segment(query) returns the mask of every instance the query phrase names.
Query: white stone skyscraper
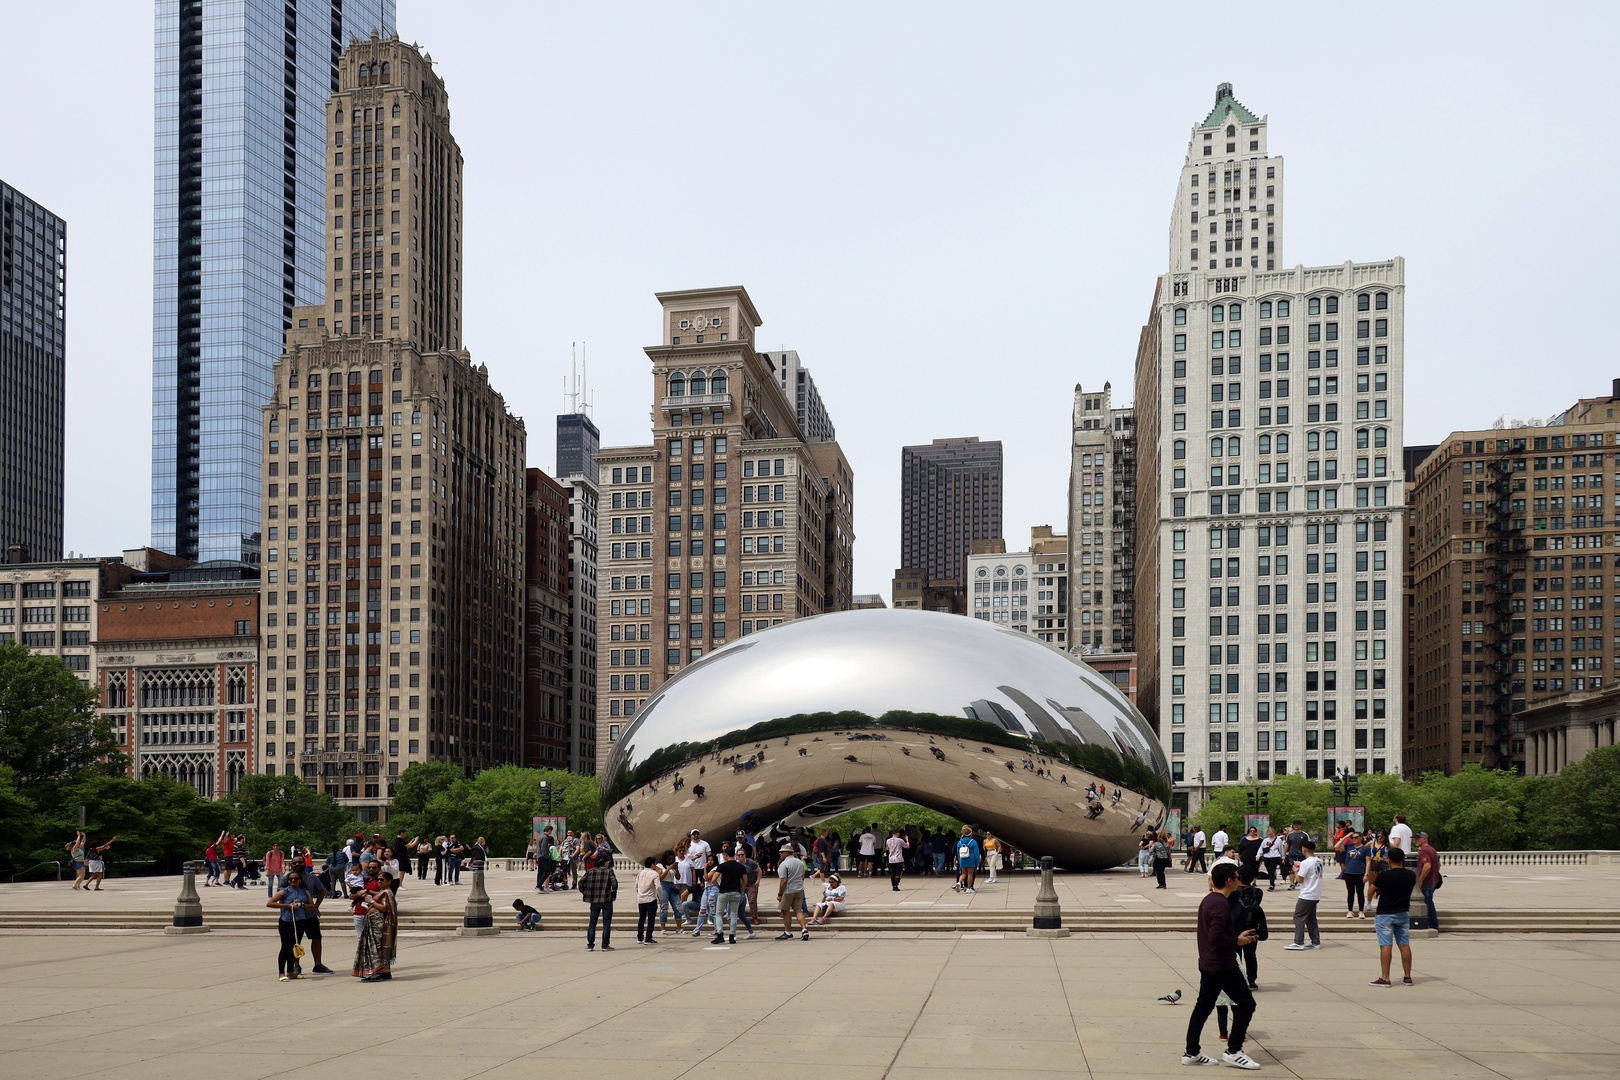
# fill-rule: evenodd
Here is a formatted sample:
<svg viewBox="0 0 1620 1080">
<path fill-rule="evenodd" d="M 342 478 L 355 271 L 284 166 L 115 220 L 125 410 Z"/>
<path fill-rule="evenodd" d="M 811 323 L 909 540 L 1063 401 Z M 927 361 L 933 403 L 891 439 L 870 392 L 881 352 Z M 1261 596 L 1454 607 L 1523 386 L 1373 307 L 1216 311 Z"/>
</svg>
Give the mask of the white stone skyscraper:
<svg viewBox="0 0 1620 1080">
<path fill-rule="evenodd" d="M 1244 108 L 1223 83 L 1213 112 L 1193 131 L 1173 213 L 1170 273 L 1158 283 L 1154 310 L 1137 356 L 1137 414 L 1140 421 L 1137 607 L 1142 626 L 1139 702 L 1159 728 L 1181 801 L 1195 802 L 1210 785 L 1296 772 L 1326 778 L 1342 768 L 1363 772 L 1375 757 L 1394 764 L 1399 743 L 1403 686 L 1401 580 L 1404 562 L 1402 444 L 1404 259 L 1278 270 L 1282 232 L 1281 159 L 1266 156 L 1266 123 Z"/>
</svg>

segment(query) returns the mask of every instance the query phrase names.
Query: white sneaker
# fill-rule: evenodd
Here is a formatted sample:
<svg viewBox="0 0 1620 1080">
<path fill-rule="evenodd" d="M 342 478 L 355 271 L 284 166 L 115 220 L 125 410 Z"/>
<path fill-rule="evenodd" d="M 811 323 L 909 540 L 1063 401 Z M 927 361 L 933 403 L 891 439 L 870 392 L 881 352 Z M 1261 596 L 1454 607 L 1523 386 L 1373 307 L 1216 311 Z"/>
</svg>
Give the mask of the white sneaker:
<svg viewBox="0 0 1620 1080">
<path fill-rule="evenodd" d="M 1192 1066 L 1213 1065 L 1217 1064 L 1216 1060 L 1201 1053 L 1194 1055 L 1184 1054 L 1180 1060 L 1180 1064 L 1188 1066 Z"/>
<path fill-rule="evenodd" d="M 1306 946 L 1307 949 L 1314 950 L 1318 950 L 1322 947 L 1320 943 L 1311 943 Z"/>
<path fill-rule="evenodd" d="M 1221 1055 L 1221 1063 L 1228 1066 L 1249 1070 L 1257 1070 L 1261 1068 L 1260 1064 L 1249 1057 L 1241 1051 L 1227 1051 Z"/>
<path fill-rule="evenodd" d="M 1287 951 L 1298 951 L 1306 949 L 1310 947 L 1301 943 L 1291 943 L 1283 947 Z"/>
</svg>

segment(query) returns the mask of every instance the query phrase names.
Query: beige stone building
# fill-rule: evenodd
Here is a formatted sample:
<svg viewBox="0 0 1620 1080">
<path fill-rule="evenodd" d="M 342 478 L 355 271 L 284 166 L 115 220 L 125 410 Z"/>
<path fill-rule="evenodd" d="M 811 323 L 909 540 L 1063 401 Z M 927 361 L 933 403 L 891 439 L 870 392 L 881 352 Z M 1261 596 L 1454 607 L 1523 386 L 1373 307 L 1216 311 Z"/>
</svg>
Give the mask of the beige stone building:
<svg viewBox="0 0 1620 1080">
<path fill-rule="evenodd" d="M 743 287 L 660 292 L 662 342 L 646 349 L 653 371 L 653 442 L 646 446 L 604 449 L 598 453 L 601 481 L 598 581 L 598 763 L 605 762 L 613 742 L 660 685 L 723 644 L 792 619 L 849 607 L 853 540 L 853 472 L 834 442 L 808 442 L 769 358 L 753 347 L 760 318 Z"/>
<path fill-rule="evenodd" d="M 340 89 L 329 102 L 332 212 L 328 248 L 334 274 L 326 305 L 295 309 L 264 417 L 264 656 L 259 766 L 266 772 L 294 772 L 372 820 L 384 813 L 393 779 L 414 761 L 445 760 L 472 770 L 521 760 L 526 430 L 461 343 L 461 155 L 450 135 L 444 86 L 425 56 L 394 38 L 353 44 L 342 60 Z"/>
<path fill-rule="evenodd" d="M 1516 718 L 1522 721 L 1525 744 L 1525 774 L 1532 776 L 1555 776 L 1565 767 L 1581 760 L 1593 749 L 1615 745 L 1620 731 L 1620 687 L 1611 686 L 1601 690 L 1570 694 L 1526 709 Z"/>
<path fill-rule="evenodd" d="M 1134 594 L 1136 487 L 1136 421 L 1134 408 L 1113 405 L 1111 384 L 1105 383 L 1100 392 L 1075 385 L 1072 419 L 1071 466 L 1068 496 L 1068 536 L 1073 555 L 1068 564 L 1069 628 L 1067 639 L 1070 649 L 1081 654 L 1135 649 Z"/>
</svg>

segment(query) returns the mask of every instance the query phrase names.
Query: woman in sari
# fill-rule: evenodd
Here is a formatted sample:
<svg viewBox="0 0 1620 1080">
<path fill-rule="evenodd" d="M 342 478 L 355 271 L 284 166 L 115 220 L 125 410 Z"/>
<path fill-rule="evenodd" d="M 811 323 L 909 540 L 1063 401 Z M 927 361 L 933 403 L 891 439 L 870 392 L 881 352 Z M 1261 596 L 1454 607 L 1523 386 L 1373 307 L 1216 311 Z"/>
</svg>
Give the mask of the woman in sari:
<svg viewBox="0 0 1620 1080">
<path fill-rule="evenodd" d="M 391 979 L 391 967 L 394 959 L 397 930 L 397 911 L 395 897 L 391 891 L 377 882 L 374 872 L 368 868 L 364 899 L 356 903 L 357 912 L 362 903 L 365 907 L 364 922 L 358 939 L 356 957 L 352 974 L 364 981 L 371 982 Z"/>
</svg>

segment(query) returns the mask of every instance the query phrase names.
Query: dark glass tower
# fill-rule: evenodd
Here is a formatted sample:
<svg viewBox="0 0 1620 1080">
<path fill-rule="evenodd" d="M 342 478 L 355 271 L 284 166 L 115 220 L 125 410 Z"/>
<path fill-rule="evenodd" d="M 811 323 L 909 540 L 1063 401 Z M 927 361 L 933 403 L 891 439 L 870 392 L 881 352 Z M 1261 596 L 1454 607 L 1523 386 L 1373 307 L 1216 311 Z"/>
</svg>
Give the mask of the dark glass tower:
<svg viewBox="0 0 1620 1080">
<path fill-rule="evenodd" d="M 594 485 L 597 481 L 596 470 L 596 455 L 600 448 L 599 430 L 585 413 L 560 414 L 557 418 L 556 474 L 559 478 L 587 474 Z"/>
<path fill-rule="evenodd" d="M 337 60 L 349 39 L 394 33 L 395 0 L 158 0 L 156 7 L 156 83 L 152 545 L 190 558 L 259 561 L 261 409 L 269 396 L 272 363 L 279 357 L 292 307 L 325 301 L 326 101 L 338 87 Z"/>
<path fill-rule="evenodd" d="M 64 496 L 65 265 L 66 261 L 66 222 L 8 185 L 0 181 L 0 560 L 8 560 L 10 548 L 20 548 L 17 561 L 53 561 L 61 558 Z"/>
<path fill-rule="evenodd" d="M 1000 441 L 982 442 L 975 437 L 936 440 L 927 445 L 902 447 L 902 567 L 926 569 L 929 580 L 955 579 L 959 586 L 965 581 L 965 561 L 974 540 L 1003 538 L 1002 503 L 1002 445 Z"/>
</svg>

